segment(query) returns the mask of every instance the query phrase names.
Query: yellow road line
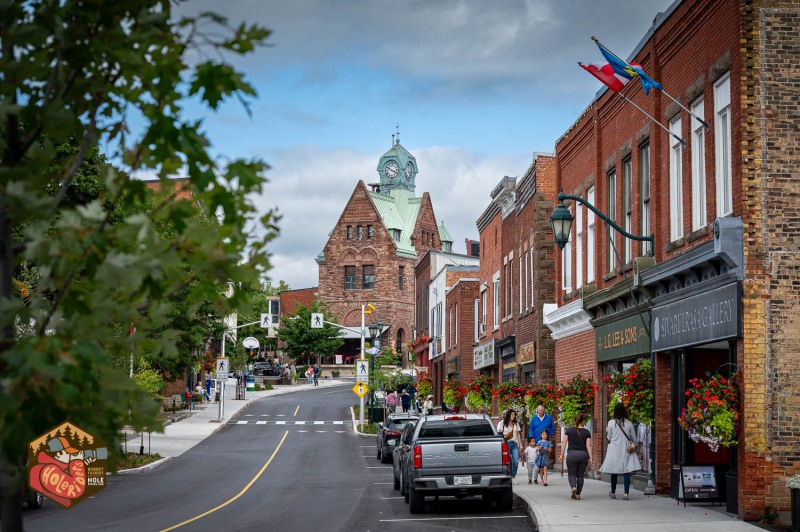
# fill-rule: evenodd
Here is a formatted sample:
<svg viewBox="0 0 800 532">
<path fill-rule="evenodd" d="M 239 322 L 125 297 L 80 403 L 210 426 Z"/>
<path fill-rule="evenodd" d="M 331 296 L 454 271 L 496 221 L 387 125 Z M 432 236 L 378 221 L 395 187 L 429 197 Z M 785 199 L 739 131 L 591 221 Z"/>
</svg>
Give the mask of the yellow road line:
<svg viewBox="0 0 800 532">
<path fill-rule="evenodd" d="M 294 416 L 297 416 L 298 410 L 299 412 L 300 405 L 298 405 L 294 413 Z"/>
<path fill-rule="evenodd" d="M 198 520 L 230 504 L 235 501 L 247 492 L 250 487 L 255 483 L 274 459 L 288 435 L 288 431 L 286 431 L 275 450 L 267 461 L 259 471 L 243 489 L 236 495 L 227 501 L 214 508 L 195 517 L 163 530 L 160 532 L 168 532 Z"/>
</svg>

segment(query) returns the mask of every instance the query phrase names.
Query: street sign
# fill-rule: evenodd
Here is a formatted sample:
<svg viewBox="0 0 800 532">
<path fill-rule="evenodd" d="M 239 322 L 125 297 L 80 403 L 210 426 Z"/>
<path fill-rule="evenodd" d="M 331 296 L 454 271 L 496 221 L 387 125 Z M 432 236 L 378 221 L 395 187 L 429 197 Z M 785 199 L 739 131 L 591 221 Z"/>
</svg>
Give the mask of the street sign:
<svg viewBox="0 0 800 532">
<path fill-rule="evenodd" d="M 259 343 L 257 339 L 253 337 L 248 337 L 243 340 L 243 344 L 242 345 L 246 348 L 250 349 L 254 349 L 259 348 Z"/>
<path fill-rule="evenodd" d="M 229 358 L 217 358 L 216 367 L 216 371 L 217 379 L 221 380 L 225 380 L 228 378 L 229 366 Z"/>
<path fill-rule="evenodd" d="M 272 327 L 272 314 L 266 313 L 261 313 L 260 316 L 261 327 L 263 328 L 267 328 Z"/>
<path fill-rule="evenodd" d="M 369 360 L 358 360 L 356 363 L 356 373 L 357 381 L 369 382 Z"/>
<path fill-rule="evenodd" d="M 324 328 L 323 321 L 324 323 L 324 318 L 323 313 L 311 313 L 311 327 L 316 329 L 320 328 Z"/>
<path fill-rule="evenodd" d="M 352 388 L 353 392 L 361 398 L 365 395 L 366 395 L 368 391 L 368 387 L 364 382 L 358 381 L 354 387 Z"/>
</svg>

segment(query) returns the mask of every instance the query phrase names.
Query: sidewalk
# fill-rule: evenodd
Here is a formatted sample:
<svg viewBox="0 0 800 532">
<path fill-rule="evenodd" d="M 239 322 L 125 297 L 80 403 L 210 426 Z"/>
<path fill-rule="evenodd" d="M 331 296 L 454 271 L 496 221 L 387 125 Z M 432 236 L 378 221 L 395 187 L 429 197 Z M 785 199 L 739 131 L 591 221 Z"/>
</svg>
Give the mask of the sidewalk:
<svg viewBox="0 0 800 532">
<path fill-rule="evenodd" d="M 160 465 L 171 458 L 179 456 L 224 426 L 224 424 L 254 401 L 263 397 L 286 394 L 305 390 L 336 386 L 349 383 L 347 379 L 329 379 L 319 380 L 319 387 L 306 384 L 288 385 L 275 385 L 273 390 L 247 391 L 244 400 L 235 400 L 236 379 L 229 379 L 225 387 L 224 410 L 224 420 L 219 420 L 219 403 L 203 403 L 197 406 L 193 413 L 175 422 L 170 422 L 171 417 L 167 417 L 167 424 L 163 433 L 144 433 L 144 448 L 146 452 L 161 454 L 163 459 L 139 468 L 118 471 L 117 474 L 133 474 L 148 471 Z M 128 450 L 138 450 L 140 443 L 139 433 L 128 438 Z"/>
<path fill-rule="evenodd" d="M 724 512 L 726 506 L 712 506 L 708 503 L 700 504 L 687 503 L 686 507 L 667 496 L 647 496 L 631 487 L 630 501 L 622 501 L 623 488 L 621 475 L 616 491 L 617 499 L 609 499 L 610 483 L 586 479 L 580 501 L 571 499 L 571 492 L 566 474 L 562 479 L 559 472 L 549 472 L 548 477 L 548 486 L 527 484 L 527 469 L 520 467 L 516 479 L 520 483 L 514 486 L 514 493 L 528 504 L 530 514 L 540 532 L 548 532 L 574 530 L 589 532 L 613 528 L 614 532 L 669 531 L 723 531 L 727 532 L 744 531 L 754 532 L 761 529 Z"/>
</svg>

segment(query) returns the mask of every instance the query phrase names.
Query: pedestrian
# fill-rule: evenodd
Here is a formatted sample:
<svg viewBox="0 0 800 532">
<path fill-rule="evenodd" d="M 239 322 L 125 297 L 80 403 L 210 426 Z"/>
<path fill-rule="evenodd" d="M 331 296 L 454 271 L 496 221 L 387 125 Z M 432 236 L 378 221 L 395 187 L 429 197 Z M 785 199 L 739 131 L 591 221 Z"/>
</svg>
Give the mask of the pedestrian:
<svg viewBox="0 0 800 532">
<path fill-rule="evenodd" d="M 568 470 L 568 478 L 572 493 L 571 496 L 572 499 L 580 500 L 584 482 L 584 477 L 587 467 L 592 464 L 592 449 L 591 434 L 584 426 L 584 422 L 586 418 L 586 414 L 580 413 L 575 416 L 574 422 L 574 426 L 566 429 L 561 444 L 561 452 L 560 461 L 563 461 L 564 456 L 567 445 L 569 442 L 568 453 L 566 456 L 566 463 Z"/>
<path fill-rule="evenodd" d="M 534 471 L 536 467 L 537 452 L 536 441 L 530 437 L 528 440 L 528 445 L 523 452 L 523 465 L 527 466 L 528 474 L 528 484 L 532 484 Z"/>
<path fill-rule="evenodd" d="M 397 395 L 395 391 L 391 391 L 386 398 L 386 405 L 390 413 L 390 414 L 394 414 L 397 406 L 398 400 Z"/>
<path fill-rule="evenodd" d="M 206 401 L 210 401 L 211 397 L 211 383 L 212 385 L 211 373 L 207 371 L 205 374 L 205 397 Z"/>
<path fill-rule="evenodd" d="M 314 386 L 318 386 L 318 378 L 320 373 L 320 369 L 318 364 L 317 366 L 314 366 L 313 371 L 313 376 Z"/>
<path fill-rule="evenodd" d="M 628 501 L 631 481 L 631 473 L 640 470 L 642 466 L 638 455 L 639 441 L 633 424 L 628 417 L 628 411 L 622 403 L 617 403 L 614 408 L 613 419 L 609 420 L 606 431 L 606 436 L 609 443 L 605 459 L 600 469 L 602 473 L 609 473 L 611 477 L 611 490 L 608 495 L 612 499 L 616 498 L 615 492 L 619 473 L 623 475 L 624 492 L 622 500 Z"/>
<path fill-rule="evenodd" d="M 497 431 L 503 435 L 508 445 L 512 468 L 512 483 L 517 484 L 515 479 L 517 472 L 520 458 L 521 440 L 521 432 L 520 427 L 516 420 L 516 410 L 510 409 L 506 411 L 502 420 L 497 424 Z"/>
<path fill-rule="evenodd" d="M 552 443 L 549 439 L 549 432 L 546 430 L 542 430 L 540 434 L 540 440 L 536 443 L 537 452 L 536 467 L 537 467 L 542 480 L 542 485 L 547 487 L 547 473 L 550 466 L 550 451 L 553 447 Z"/>
<path fill-rule="evenodd" d="M 549 439 L 553 442 L 554 434 L 554 422 L 552 416 L 544 411 L 545 409 L 543 405 L 539 404 L 536 409 L 536 414 L 532 419 L 529 428 L 529 438 L 535 442 L 540 438 L 542 430 L 547 430 L 549 434 Z M 534 476 L 534 483 L 538 485 L 538 470 Z"/>
<path fill-rule="evenodd" d="M 424 403 L 423 404 L 423 412 L 427 415 L 432 415 L 433 413 L 433 397 L 432 395 L 428 395 Z"/>
<path fill-rule="evenodd" d="M 410 397 L 407 391 L 408 390 L 403 390 L 400 397 L 401 403 L 402 412 L 406 413 L 409 411 L 411 403 Z"/>
<path fill-rule="evenodd" d="M 417 393 L 417 390 L 413 382 L 412 382 L 407 385 L 406 390 L 409 395 L 409 402 L 410 406 L 412 405 L 416 405 L 415 397 Z"/>
<path fill-rule="evenodd" d="M 314 372 L 313 368 L 309 365 L 305 373 L 305 374 L 307 378 L 307 382 L 308 384 L 312 384 L 313 380 L 313 376 Z"/>
</svg>

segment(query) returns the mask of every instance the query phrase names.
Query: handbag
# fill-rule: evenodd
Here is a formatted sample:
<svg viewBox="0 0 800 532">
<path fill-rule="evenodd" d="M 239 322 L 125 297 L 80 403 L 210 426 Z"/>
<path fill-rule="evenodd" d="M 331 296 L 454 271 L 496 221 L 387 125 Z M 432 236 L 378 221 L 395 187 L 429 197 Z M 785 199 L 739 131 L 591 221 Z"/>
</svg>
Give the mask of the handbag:
<svg viewBox="0 0 800 532">
<path fill-rule="evenodd" d="M 634 442 L 630 436 L 626 432 L 623 427 L 619 425 L 619 422 L 617 422 L 617 425 L 621 430 L 626 439 L 629 441 L 629 445 L 626 448 L 627 453 L 632 454 L 637 453 L 638 449 L 638 444 Z"/>
</svg>

